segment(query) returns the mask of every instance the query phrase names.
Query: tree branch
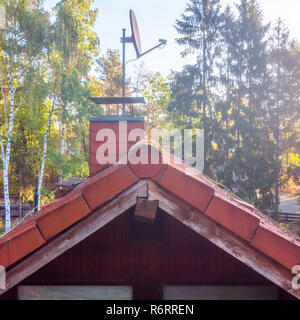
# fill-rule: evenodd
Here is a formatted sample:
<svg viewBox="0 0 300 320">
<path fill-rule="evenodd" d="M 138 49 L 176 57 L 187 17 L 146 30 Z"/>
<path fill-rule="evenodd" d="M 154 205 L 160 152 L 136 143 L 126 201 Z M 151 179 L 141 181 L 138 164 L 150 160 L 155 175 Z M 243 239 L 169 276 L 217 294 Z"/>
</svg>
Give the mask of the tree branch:
<svg viewBox="0 0 300 320">
<path fill-rule="evenodd" d="M 22 105 L 24 101 L 28 95 L 31 87 L 31 85 L 30 85 L 23 97 L 22 99 L 15 110 L 13 112 L 13 118 L 18 111 Z"/>
</svg>

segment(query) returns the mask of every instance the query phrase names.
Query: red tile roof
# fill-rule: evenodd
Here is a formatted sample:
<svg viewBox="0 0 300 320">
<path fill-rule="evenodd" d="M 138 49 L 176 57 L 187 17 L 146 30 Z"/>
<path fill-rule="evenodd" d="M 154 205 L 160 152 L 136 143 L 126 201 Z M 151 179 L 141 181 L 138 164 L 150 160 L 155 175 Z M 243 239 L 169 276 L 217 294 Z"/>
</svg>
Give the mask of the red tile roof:
<svg viewBox="0 0 300 320">
<path fill-rule="evenodd" d="M 250 210 L 236 202 L 232 201 L 229 197 L 223 194 L 218 194 L 216 191 L 210 204 L 205 212 L 205 214 L 245 240 L 250 241 L 255 233 L 257 228 L 260 223 L 260 218 L 256 215 Z"/>
<path fill-rule="evenodd" d="M 36 220 L 30 217 L 17 227 L 13 229 L 3 237 L 0 240 L 0 265 L 4 266 L 5 268 L 13 264 L 42 245 L 46 242 L 39 230 L 36 224 Z"/>
<path fill-rule="evenodd" d="M 290 270 L 296 265 L 300 263 L 300 242 L 294 239 L 291 235 L 284 231 L 275 223 L 260 213 L 252 206 L 236 198 L 222 189 L 198 171 L 182 162 L 177 164 L 171 158 L 171 164 L 166 165 L 161 163 L 154 165 L 149 164 L 129 165 L 119 164 L 111 166 L 97 173 L 86 180 L 65 196 L 46 205 L 35 215 L 27 219 L 20 225 L 12 230 L 0 239 L 0 265 L 8 267 L 49 241 L 55 236 L 89 214 L 94 210 L 116 196 L 139 180 L 145 178 L 149 178 L 202 212 L 233 233 L 240 237 L 249 244 L 262 252 Z M 146 144 L 145 148 L 154 148 Z"/>
</svg>

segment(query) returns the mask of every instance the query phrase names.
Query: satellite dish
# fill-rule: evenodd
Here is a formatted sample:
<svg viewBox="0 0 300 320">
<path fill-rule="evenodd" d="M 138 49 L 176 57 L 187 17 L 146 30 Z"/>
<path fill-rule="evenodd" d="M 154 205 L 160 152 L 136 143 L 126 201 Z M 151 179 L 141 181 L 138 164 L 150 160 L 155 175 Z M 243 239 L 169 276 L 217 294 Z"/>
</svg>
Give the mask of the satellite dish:
<svg viewBox="0 0 300 320">
<path fill-rule="evenodd" d="M 126 43 L 132 43 L 135 49 L 137 58 L 138 59 L 157 48 L 163 47 L 167 44 L 167 40 L 161 39 L 158 40 L 158 44 L 152 48 L 142 53 L 141 48 L 141 43 L 137 21 L 133 10 L 131 8 L 129 12 L 131 29 L 132 33 L 131 37 L 126 37 L 126 30 L 124 27 L 122 30 L 122 36 L 121 41 L 123 49 L 122 62 L 123 67 L 122 78 L 122 97 L 107 97 L 89 98 L 93 101 L 98 104 L 115 104 L 122 103 L 122 115 L 125 116 L 125 105 L 128 103 L 145 103 L 144 98 L 138 97 L 126 97 L 125 94 L 126 89 L 125 76 L 126 65 L 125 52 Z M 126 62 L 132 61 L 132 60 Z"/>
<path fill-rule="evenodd" d="M 133 10 L 131 8 L 129 12 L 130 17 L 130 21 L 132 34 L 131 38 L 126 38 L 125 42 L 132 42 L 136 52 L 137 59 L 141 58 L 141 57 L 157 48 L 162 47 L 164 47 L 166 45 L 167 41 L 163 39 L 159 39 L 159 44 L 150 49 L 142 53 L 141 48 L 141 43 L 138 26 L 136 18 Z"/>
<path fill-rule="evenodd" d="M 135 14 L 133 10 L 131 9 L 129 13 L 130 17 L 130 24 L 131 26 L 132 36 L 131 36 L 134 48 L 135 48 L 137 59 L 140 57 L 141 53 L 141 43 L 140 39 L 139 30 Z"/>
</svg>

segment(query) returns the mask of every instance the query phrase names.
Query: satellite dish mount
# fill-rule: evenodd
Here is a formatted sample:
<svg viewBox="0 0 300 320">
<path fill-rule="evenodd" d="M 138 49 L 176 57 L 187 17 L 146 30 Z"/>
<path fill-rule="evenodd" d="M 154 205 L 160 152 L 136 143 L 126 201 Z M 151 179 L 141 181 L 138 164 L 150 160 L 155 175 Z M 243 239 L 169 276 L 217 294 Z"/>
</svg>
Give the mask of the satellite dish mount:
<svg viewBox="0 0 300 320">
<path fill-rule="evenodd" d="M 166 45 L 167 41 L 163 39 L 159 39 L 159 43 L 157 45 L 150 49 L 142 53 L 141 47 L 141 43 L 137 21 L 133 10 L 130 10 L 129 12 L 131 29 L 132 33 L 131 37 L 126 37 L 126 30 L 124 27 L 122 30 L 122 35 L 121 42 L 123 46 L 123 55 L 122 62 L 123 68 L 122 83 L 123 87 L 122 88 L 123 98 L 125 98 L 125 94 L 126 66 L 126 43 L 133 43 L 134 48 L 135 48 L 137 60 L 148 53 L 149 53 L 157 48 L 161 47 Z M 125 103 L 123 103 L 122 111 L 122 115 L 125 116 Z"/>
</svg>

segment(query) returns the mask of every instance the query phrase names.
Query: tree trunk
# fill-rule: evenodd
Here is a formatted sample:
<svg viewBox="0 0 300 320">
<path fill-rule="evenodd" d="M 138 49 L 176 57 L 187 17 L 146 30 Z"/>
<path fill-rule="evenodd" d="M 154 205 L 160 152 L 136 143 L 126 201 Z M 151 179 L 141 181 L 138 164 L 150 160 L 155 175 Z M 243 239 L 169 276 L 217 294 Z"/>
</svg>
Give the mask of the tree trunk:
<svg viewBox="0 0 300 320">
<path fill-rule="evenodd" d="M 44 135 L 44 144 L 43 155 L 40 173 L 38 183 L 37 194 L 38 192 L 38 211 L 40 208 L 40 193 L 42 186 L 44 173 L 45 163 L 47 151 L 47 140 L 50 126 L 51 122 L 51 119 L 55 104 L 55 103 L 54 99 L 48 117 L 47 126 Z"/>
<path fill-rule="evenodd" d="M 237 118 L 237 148 L 240 149 L 240 139 L 241 141 L 240 134 L 240 112 L 242 104 L 242 90 L 241 86 L 242 81 L 240 76 L 240 78 L 238 91 L 238 95 Z"/>
<path fill-rule="evenodd" d="M 10 204 L 9 183 L 9 174 L 8 176 L 9 170 L 10 155 L 11 147 L 11 139 L 13 128 L 13 119 L 12 114 L 11 114 L 9 122 L 9 130 L 6 148 L 6 150 L 3 163 L 3 185 L 4 191 L 5 211 L 5 231 L 7 232 L 9 231 L 11 227 L 10 210 Z"/>
<path fill-rule="evenodd" d="M 279 206 L 280 202 L 279 195 L 279 189 L 280 167 L 280 149 L 279 151 L 280 145 L 280 94 L 280 90 L 281 74 L 279 58 L 277 60 L 277 88 L 276 115 L 276 119 L 275 123 L 276 127 L 275 129 L 276 151 L 276 157 L 275 162 L 276 160 L 275 179 L 276 179 L 275 184 L 275 213 L 279 213 Z M 278 40 L 278 48 L 279 46 L 279 38 Z"/>
<path fill-rule="evenodd" d="M 65 151 L 65 131 L 66 113 L 66 106 L 67 105 L 63 104 L 62 109 L 62 122 L 61 139 L 60 153 L 61 157 L 62 157 Z M 62 181 L 62 170 L 61 167 L 59 171 L 58 182 L 60 182 Z"/>
<path fill-rule="evenodd" d="M 229 99 L 230 85 L 230 71 L 229 52 L 230 48 L 229 47 L 229 43 L 227 46 L 227 64 L 226 83 L 226 136 L 225 153 L 225 157 L 226 163 L 228 162 L 229 158 L 229 141 L 228 143 L 229 137 L 229 115 L 230 103 Z"/>
<path fill-rule="evenodd" d="M 26 151 L 26 144 L 27 142 L 26 137 L 24 131 L 24 127 L 22 125 L 20 129 L 21 133 L 21 146 L 20 158 L 19 163 L 20 161 L 19 168 L 19 215 L 21 219 L 22 217 L 22 203 L 24 187 L 24 175 L 23 177 L 24 170 L 24 166 L 25 162 L 24 155 Z"/>
<path fill-rule="evenodd" d="M 23 154 L 22 152 L 21 157 L 19 172 L 19 204 L 19 217 L 22 218 L 22 206 L 23 188 L 24 183 L 23 180 L 23 167 L 24 159 Z"/>
<path fill-rule="evenodd" d="M 3 163 L 3 184 L 4 192 L 5 210 L 5 230 L 6 234 L 10 229 L 11 227 L 10 210 L 10 205 L 9 188 L 8 169 L 7 165 L 7 161 L 5 159 L 5 163 Z"/>
<path fill-rule="evenodd" d="M 205 26 L 203 26 L 202 33 L 202 60 L 203 58 L 202 65 L 202 80 L 203 100 L 202 98 L 203 104 L 203 115 L 204 137 L 204 172 L 207 173 L 208 171 L 207 159 L 208 145 L 208 141 L 207 114 L 207 102 L 206 81 L 206 65 L 207 67 L 206 54 L 207 46 L 206 37 Z M 202 16 L 204 20 L 206 9 L 204 5 L 204 2 L 202 0 Z"/>
<path fill-rule="evenodd" d="M 10 156 L 11 148 L 12 136 L 14 121 L 14 94 L 12 78 L 10 78 L 10 93 L 11 91 L 10 101 L 11 105 L 10 106 L 10 112 L 8 128 L 7 139 L 6 149 L 5 152 L 3 146 L 2 146 L 3 168 L 3 185 L 4 191 L 5 211 L 5 232 L 9 231 L 11 227 L 11 214 L 10 205 L 9 182 L 9 175 L 8 177 L 9 170 Z"/>
</svg>

